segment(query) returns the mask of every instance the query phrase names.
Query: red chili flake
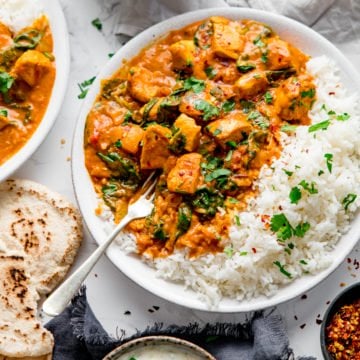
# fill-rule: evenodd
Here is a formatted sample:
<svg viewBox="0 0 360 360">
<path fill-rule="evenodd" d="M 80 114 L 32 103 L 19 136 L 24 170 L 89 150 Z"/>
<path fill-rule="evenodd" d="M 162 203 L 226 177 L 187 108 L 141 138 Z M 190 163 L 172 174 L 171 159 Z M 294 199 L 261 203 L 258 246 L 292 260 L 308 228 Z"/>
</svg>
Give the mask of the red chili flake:
<svg viewBox="0 0 360 360">
<path fill-rule="evenodd" d="M 266 214 L 262 214 L 264 215 L 261 215 L 261 222 L 266 223 L 268 223 L 270 218 L 270 216 Z"/>
<path fill-rule="evenodd" d="M 257 252 L 256 248 L 252 248 L 253 253 L 256 253 Z"/>
<path fill-rule="evenodd" d="M 304 293 L 301 297 L 301 299 L 307 299 L 307 295 L 305 294 Z"/>
<path fill-rule="evenodd" d="M 351 258 L 347 258 L 347 262 L 350 263 L 352 262 Z"/>
<path fill-rule="evenodd" d="M 305 323 L 299 326 L 301 327 L 299 328 L 304 329 L 306 325 L 306 324 Z"/>
<path fill-rule="evenodd" d="M 335 95 L 335 92 L 330 92 L 327 94 L 331 95 Z"/>
</svg>

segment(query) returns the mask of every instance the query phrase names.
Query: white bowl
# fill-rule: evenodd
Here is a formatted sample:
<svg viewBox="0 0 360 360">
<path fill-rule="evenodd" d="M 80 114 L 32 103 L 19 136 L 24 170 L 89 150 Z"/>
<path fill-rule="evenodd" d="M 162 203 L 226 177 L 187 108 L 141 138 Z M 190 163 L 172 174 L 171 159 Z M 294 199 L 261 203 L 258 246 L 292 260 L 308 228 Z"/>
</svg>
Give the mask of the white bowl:
<svg viewBox="0 0 360 360">
<path fill-rule="evenodd" d="M 311 29 L 295 21 L 285 17 L 262 11 L 240 8 L 217 8 L 197 11 L 181 15 L 162 22 L 146 30 L 130 41 L 115 54 L 100 73 L 87 96 L 80 115 L 75 131 L 72 154 L 72 169 L 73 181 L 78 202 L 86 223 L 92 235 L 99 244 L 106 237 L 103 221 L 94 214 L 98 201 L 91 180 L 85 167 L 83 146 L 84 128 L 86 117 L 93 104 L 94 100 L 100 89 L 100 79 L 108 78 L 121 66 L 123 59 L 130 59 L 151 41 L 173 29 L 177 29 L 196 21 L 214 15 L 224 16 L 234 19 L 254 19 L 268 24 L 283 38 L 291 42 L 308 54 L 315 56 L 325 55 L 334 60 L 341 69 L 341 77 L 344 84 L 350 91 L 357 91 L 360 87 L 360 77 L 351 63 L 328 41 Z M 194 291 L 185 290 L 184 285 L 172 283 L 156 277 L 154 270 L 144 263 L 136 256 L 125 255 L 115 244 L 110 247 L 107 254 L 111 261 L 128 277 L 147 290 L 167 300 L 193 309 L 222 312 L 242 312 L 263 309 L 290 300 L 317 285 L 336 269 L 351 251 L 357 242 L 360 234 L 360 215 L 352 223 L 351 228 L 347 234 L 340 239 L 336 247 L 336 256 L 330 267 L 316 275 L 299 278 L 290 284 L 279 289 L 276 294 L 270 297 L 261 296 L 250 300 L 238 301 L 224 297 L 215 309 L 209 309 L 205 303 L 199 299 Z"/>
<path fill-rule="evenodd" d="M 36 150 L 44 140 L 54 123 L 60 109 L 65 93 L 69 74 L 70 62 L 70 55 L 68 33 L 65 18 L 58 0 L 41 0 L 41 4 L 49 20 L 54 42 L 54 53 L 56 60 L 56 76 L 50 100 L 44 116 L 41 122 L 27 143 L 15 154 L 3 164 L 0 167 L 0 182 L 4 180 L 19 168 Z"/>
</svg>

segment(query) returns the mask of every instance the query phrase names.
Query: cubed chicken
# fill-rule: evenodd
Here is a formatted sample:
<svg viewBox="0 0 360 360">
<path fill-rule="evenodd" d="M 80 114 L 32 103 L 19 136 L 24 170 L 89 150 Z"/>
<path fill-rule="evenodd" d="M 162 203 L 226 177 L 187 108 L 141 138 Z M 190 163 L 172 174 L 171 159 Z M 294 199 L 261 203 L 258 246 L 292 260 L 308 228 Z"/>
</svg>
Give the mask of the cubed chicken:
<svg viewBox="0 0 360 360">
<path fill-rule="evenodd" d="M 264 72 L 252 71 L 246 74 L 245 74 L 239 78 L 234 85 L 236 90 L 241 98 L 247 98 L 262 92 L 265 91 L 268 84 L 267 78 Z"/>
<path fill-rule="evenodd" d="M 120 147 L 125 151 L 132 154 L 136 154 L 138 152 L 140 143 L 142 141 L 145 131 L 139 126 L 135 124 L 128 124 L 126 125 L 122 125 L 115 127 L 110 130 L 110 138 L 112 143 L 117 143 L 115 142 L 120 141 Z"/>
<path fill-rule="evenodd" d="M 195 150 L 199 145 L 201 131 L 201 127 L 197 125 L 194 119 L 184 114 L 181 114 L 174 123 L 174 126 L 179 129 L 181 133 L 185 138 L 185 147 L 184 145 L 185 150 L 190 152 Z"/>
<path fill-rule="evenodd" d="M 213 21 L 213 30 L 214 32 L 212 42 L 212 48 L 216 55 L 222 57 L 234 59 L 238 58 L 244 46 L 244 40 L 240 33 L 240 25 L 235 22 L 229 22 L 229 24 L 225 24 L 224 22 L 217 22 Z"/>
<path fill-rule="evenodd" d="M 177 159 L 176 165 L 170 172 L 167 179 L 167 184 L 169 191 L 187 194 L 194 194 L 199 184 L 200 178 L 200 165 L 202 157 L 199 153 L 190 153 L 184 155 Z"/>
<path fill-rule="evenodd" d="M 194 56 L 196 49 L 195 45 L 193 40 L 182 40 L 175 43 L 170 46 L 170 50 L 172 54 L 172 60 L 173 58 L 172 67 L 176 70 L 180 70 L 191 69 L 194 63 Z"/>
<path fill-rule="evenodd" d="M 247 134 L 251 132 L 252 126 L 247 120 L 244 114 L 240 112 L 234 112 L 225 118 L 217 120 L 212 122 L 206 127 L 209 132 L 216 140 L 222 147 L 226 147 L 228 142 L 231 141 L 237 143 L 242 140 L 243 136 L 243 132 Z"/>
<path fill-rule="evenodd" d="M 140 163 L 141 169 L 154 169 L 163 168 L 166 160 L 170 154 L 168 149 L 169 141 L 171 137 L 171 131 L 167 128 L 160 125 L 150 125 L 146 130 L 143 137 L 143 145 L 141 154 Z"/>
<path fill-rule="evenodd" d="M 19 57 L 16 62 L 12 71 L 16 78 L 20 78 L 32 87 L 36 86 L 44 75 L 49 72 L 53 65 L 51 61 L 44 55 L 40 52 L 35 50 L 28 50 Z"/>
<path fill-rule="evenodd" d="M 286 68 L 291 66 L 291 56 L 289 48 L 287 43 L 279 39 L 274 40 L 268 43 L 267 64 L 270 70 L 276 70 Z"/>
<path fill-rule="evenodd" d="M 135 66 L 130 69 L 128 79 L 128 88 L 130 93 L 135 99 L 145 103 L 149 102 L 152 98 L 157 97 L 166 96 L 170 94 L 171 90 L 175 83 L 174 79 L 170 77 L 164 76 L 164 74 L 158 71 L 153 72 L 145 68 L 139 66 Z"/>
</svg>

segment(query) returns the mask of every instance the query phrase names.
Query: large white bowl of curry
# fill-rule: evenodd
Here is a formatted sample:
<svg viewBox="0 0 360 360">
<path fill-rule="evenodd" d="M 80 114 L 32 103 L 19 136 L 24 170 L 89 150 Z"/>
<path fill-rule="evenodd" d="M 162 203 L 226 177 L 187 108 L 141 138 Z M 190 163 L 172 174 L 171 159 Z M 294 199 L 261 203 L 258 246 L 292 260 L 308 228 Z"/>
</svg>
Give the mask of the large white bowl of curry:
<svg viewBox="0 0 360 360">
<path fill-rule="evenodd" d="M 0 26 L 1 37 L 0 62 L 1 83 L 0 110 L 0 181 L 4 180 L 26 162 L 43 141 L 54 123 L 58 113 L 66 90 L 70 59 L 68 37 L 66 22 L 60 4 L 56 1 L 40 1 L 43 10 L 37 19 L 31 24 L 15 33 L 2 24 Z"/>
<path fill-rule="evenodd" d="M 90 149 L 98 140 L 94 110 L 99 107 L 99 116 L 106 116 L 106 112 L 101 114 L 101 102 L 98 94 L 108 86 L 111 92 L 112 82 L 100 82 L 104 79 L 111 79 L 129 59 L 130 67 L 124 67 L 131 76 L 136 76 L 136 57 L 144 47 L 149 47 L 154 40 L 166 36 L 169 32 L 197 22 L 196 27 L 204 20 L 212 16 L 222 16 L 229 19 L 240 20 L 251 19 L 270 26 L 281 38 L 310 56 L 326 55 L 335 60 L 338 66 L 342 68 L 341 76 L 345 86 L 353 92 L 360 83 L 353 80 L 356 72 L 351 64 L 333 45 L 311 29 L 293 20 L 266 12 L 249 9 L 229 8 L 202 10 L 181 15 L 158 24 L 143 32 L 118 51 L 99 74 L 83 106 L 76 128 L 73 145 L 72 168 L 73 180 L 76 194 L 82 213 L 91 233 L 97 242 L 101 243 L 106 237 L 104 220 L 98 216 L 99 193 L 105 196 L 118 190 L 110 180 L 113 175 L 111 165 L 119 160 L 116 148 L 122 148 L 136 157 L 138 153 L 138 137 L 142 139 L 141 147 L 147 146 L 147 152 L 138 159 L 145 176 L 153 169 L 160 167 L 162 162 L 167 162 L 167 158 L 162 156 L 167 150 L 159 145 L 168 138 L 175 140 L 169 144 L 171 152 L 176 157 L 179 146 L 189 146 L 188 152 L 192 150 L 193 142 L 198 141 L 191 135 L 196 129 L 196 124 L 186 117 L 176 119 L 176 127 L 183 132 L 189 127 L 193 129 L 186 137 L 192 141 L 182 141 L 181 137 L 176 139 L 176 133 L 160 128 L 158 124 L 151 124 L 152 109 L 159 106 L 156 100 L 151 101 L 151 88 L 136 88 L 136 84 L 130 83 L 132 95 L 143 104 L 139 112 L 142 118 L 147 117 L 152 134 L 146 139 L 137 127 L 130 127 L 132 141 L 127 137 L 117 131 L 113 140 L 111 131 L 106 135 L 115 142 L 109 152 Z M 353 238 L 357 235 L 352 230 L 338 242 L 339 261 L 335 261 L 328 269 L 315 276 L 302 277 L 285 287 L 280 288 L 276 294 L 270 297 L 260 296 L 250 300 L 238 301 L 224 297 L 216 308 L 209 309 L 206 303 L 202 302 L 194 291 L 186 290 L 184 285 L 169 282 L 157 277 L 154 270 L 137 256 L 124 254 L 115 244 L 110 247 L 107 254 L 111 261 L 128 277 L 147 290 L 169 301 L 194 309 L 224 312 L 237 312 L 257 310 L 273 306 L 293 298 L 315 286 L 333 272 L 353 246 L 355 241 L 347 242 L 345 238 Z M 151 240 L 151 236 L 142 231 L 141 221 L 131 228 L 137 239 L 144 240 L 137 243 L 139 253 L 155 256 L 166 256 L 174 251 L 173 243 L 168 241 L 159 225 L 164 220 L 160 216 L 157 223 L 153 225 L 152 232 L 165 246 Z M 193 194 L 192 182 L 178 182 L 179 175 L 188 166 L 197 166 L 200 158 L 184 154 L 178 170 L 179 156 L 167 175 L 175 175 L 171 185 L 174 192 Z M 206 130 L 224 150 L 221 156 L 226 157 L 230 149 L 242 139 L 220 138 L 226 131 L 220 122 L 212 121 L 218 125 L 213 128 L 209 125 Z M 210 241 L 207 249 L 199 251 L 192 243 L 190 235 L 181 247 L 190 246 L 187 250 L 191 256 L 201 256 L 202 251 L 220 251 L 215 243 Z M 201 97 L 194 108 L 202 113 L 203 120 L 212 120 L 214 110 L 203 102 Z M 276 140 L 262 151 L 263 163 L 268 163 L 276 150 Z M 126 210 L 126 204 L 113 204 L 105 199 L 118 220 Z M 211 213 L 213 204 L 207 205 L 202 202 L 202 209 L 198 211 L 197 218 L 201 220 L 202 216 L 215 216 Z M 188 76 L 188 80 L 183 87 L 191 87 L 194 94 L 202 92 L 196 88 L 204 85 Z M 179 66 L 186 75 L 187 67 L 194 66 L 182 55 L 177 58 Z M 237 69 L 245 74 L 251 69 L 251 60 L 245 59 L 244 63 L 236 63 Z M 163 96 L 169 95 L 165 87 L 171 87 L 177 91 L 176 85 L 168 83 L 160 78 L 158 86 L 165 89 Z M 221 110 L 226 119 L 226 113 L 233 110 L 231 102 L 225 100 Z M 196 41 L 198 46 L 206 46 L 206 29 Z M 131 117 L 136 121 L 136 114 L 110 114 L 112 108 L 108 109 L 110 116 Z M 240 84 L 240 91 L 251 91 L 256 85 Z M 268 59 L 274 66 L 274 76 L 280 75 L 276 71 L 278 58 Z M 296 56 L 300 66 L 306 59 L 300 51 Z M 136 182 L 136 177 L 131 170 L 127 175 L 127 180 Z M 181 215 L 186 220 L 182 223 L 187 231 L 186 216 L 188 210 L 183 208 Z M 240 202 L 253 194 L 249 191 L 243 200 L 236 192 L 232 193 Z M 176 243 L 181 242 L 177 232 L 183 229 L 174 227 Z M 168 71 L 169 63 L 164 57 L 163 62 L 163 71 Z M 208 65 L 207 76 L 212 77 L 213 67 Z M 252 168 L 254 179 L 261 164 Z M 187 52 L 187 44 L 183 43 L 180 53 Z M 304 86 L 311 88 L 313 80 L 309 79 Z M 185 101 L 180 106 L 194 105 Z M 130 189 L 128 200 L 134 195 Z M 133 163 L 124 164 L 132 169 Z M 228 224 L 218 224 L 226 229 Z M 240 178 L 241 186 L 247 186 Z M 150 142 L 152 137 L 156 139 L 155 143 Z M 148 61 L 154 61 L 150 55 Z M 201 199 L 197 199 L 197 204 L 201 203 Z M 138 59 L 144 57 L 142 52 Z M 231 52 L 225 56 L 231 57 Z M 116 172 L 115 176 L 122 176 Z"/>
</svg>

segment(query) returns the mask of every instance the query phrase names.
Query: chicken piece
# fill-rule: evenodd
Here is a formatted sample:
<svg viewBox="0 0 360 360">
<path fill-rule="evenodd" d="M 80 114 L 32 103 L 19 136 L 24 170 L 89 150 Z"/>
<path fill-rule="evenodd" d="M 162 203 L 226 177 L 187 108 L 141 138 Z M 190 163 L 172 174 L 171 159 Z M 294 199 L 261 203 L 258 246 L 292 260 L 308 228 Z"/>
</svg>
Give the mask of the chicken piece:
<svg viewBox="0 0 360 360">
<path fill-rule="evenodd" d="M 182 40 L 175 43 L 170 46 L 170 50 L 172 54 L 173 63 L 172 64 L 173 69 L 180 70 L 191 69 L 194 63 L 194 56 L 196 49 L 195 45 L 193 40 Z"/>
<path fill-rule="evenodd" d="M 267 78 L 264 72 L 252 71 L 246 74 L 245 74 L 239 78 L 236 82 L 234 86 L 238 93 L 241 98 L 247 98 L 262 92 L 267 88 L 268 82 Z"/>
<path fill-rule="evenodd" d="M 127 125 L 122 125 L 115 127 L 110 130 L 109 136 L 113 144 L 120 139 L 121 144 L 121 148 L 125 151 L 132 154 L 136 154 L 138 152 L 140 143 L 142 141 L 145 131 L 139 126 L 135 124 L 125 124 Z"/>
<path fill-rule="evenodd" d="M 243 49 L 244 45 L 244 40 L 240 33 L 240 25 L 235 22 L 230 22 L 227 24 L 223 22 L 213 21 L 213 31 L 212 48 L 217 56 L 226 58 L 237 59 L 239 55 Z"/>
<path fill-rule="evenodd" d="M 268 42 L 267 64 L 270 70 L 276 70 L 286 68 L 291 66 L 291 55 L 287 43 L 279 39 Z"/>
<path fill-rule="evenodd" d="M 12 73 L 15 77 L 20 78 L 25 81 L 28 85 L 32 87 L 36 86 L 44 75 L 49 72 L 53 65 L 51 61 L 44 55 L 40 52 L 35 50 L 28 50 L 19 57 L 15 63 Z"/>
<path fill-rule="evenodd" d="M 170 94 L 172 87 L 175 83 L 175 80 L 169 77 L 164 76 L 164 74 L 160 72 L 153 72 L 143 67 L 135 66 L 130 69 L 128 79 L 128 88 L 131 96 L 140 101 L 144 103 L 149 102 L 152 98 L 157 97 L 166 96 Z"/>
<path fill-rule="evenodd" d="M 170 154 L 168 149 L 169 141 L 171 137 L 171 131 L 167 128 L 160 125 L 150 125 L 146 130 L 143 137 L 143 145 L 140 160 L 140 165 L 141 169 L 154 169 L 163 168 L 166 160 Z"/>
<path fill-rule="evenodd" d="M 202 157 L 199 153 L 190 153 L 184 155 L 177 159 L 176 165 L 170 172 L 167 179 L 167 184 L 169 191 L 174 192 L 189 194 L 194 194 L 198 186 L 200 178 L 200 165 Z"/>
<path fill-rule="evenodd" d="M 250 133 L 252 128 L 251 124 L 247 120 L 244 114 L 240 112 L 234 112 L 225 118 L 217 120 L 212 122 L 206 127 L 209 132 L 224 149 L 227 145 L 226 142 L 233 141 L 237 143 L 243 138 L 243 133 Z"/>
<path fill-rule="evenodd" d="M 184 145 L 185 150 L 190 152 L 195 150 L 199 145 L 201 131 L 201 127 L 197 125 L 194 119 L 184 114 L 181 114 L 174 123 L 174 126 L 180 130 L 180 133 L 184 135 L 185 139 L 185 147 Z"/>
</svg>

